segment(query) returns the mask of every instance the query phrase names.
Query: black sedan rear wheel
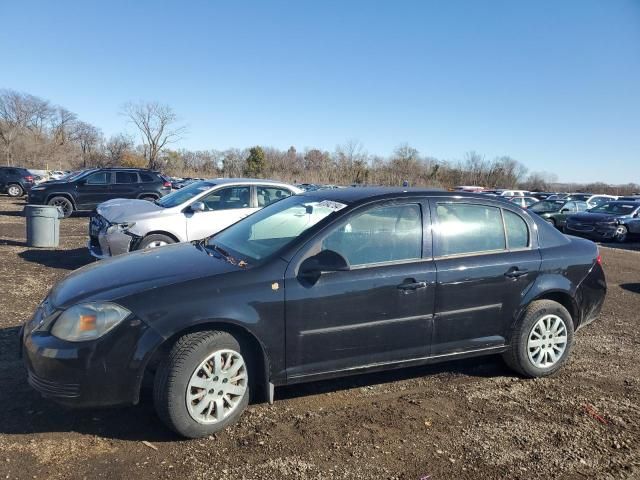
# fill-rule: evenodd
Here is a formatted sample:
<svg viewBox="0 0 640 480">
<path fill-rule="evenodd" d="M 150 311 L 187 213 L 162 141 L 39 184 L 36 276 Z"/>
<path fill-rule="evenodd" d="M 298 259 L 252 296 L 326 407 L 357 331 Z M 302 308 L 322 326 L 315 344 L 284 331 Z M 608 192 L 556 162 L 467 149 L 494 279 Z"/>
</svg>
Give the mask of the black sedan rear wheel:
<svg viewBox="0 0 640 480">
<path fill-rule="evenodd" d="M 547 300 L 539 300 L 531 303 L 527 308 L 521 320 L 516 326 L 512 336 L 510 349 L 502 355 L 507 365 L 520 374 L 526 377 L 541 377 L 551 375 L 560 369 L 567 360 L 573 344 L 574 334 L 573 320 L 565 307 L 555 301 Z"/>
</svg>

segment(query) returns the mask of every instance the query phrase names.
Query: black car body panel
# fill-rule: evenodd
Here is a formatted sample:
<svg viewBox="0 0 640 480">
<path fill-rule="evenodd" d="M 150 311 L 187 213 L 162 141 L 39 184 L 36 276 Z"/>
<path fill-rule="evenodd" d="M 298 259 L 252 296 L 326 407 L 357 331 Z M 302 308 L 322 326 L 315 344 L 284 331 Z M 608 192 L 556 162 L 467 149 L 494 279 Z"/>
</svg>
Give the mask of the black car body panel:
<svg viewBox="0 0 640 480">
<path fill-rule="evenodd" d="M 75 210 L 92 210 L 99 204 L 110 199 L 123 198 L 159 198 L 171 192 L 170 182 L 163 179 L 161 175 L 156 172 L 144 169 L 108 168 L 87 170 L 81 174 L 64 179 L 45 182 L 30 190 L 28 200 L 30 204 L 47 204 L 53 197 L 62 196 L 71 201 Z"/>
<path fill-rule="evenodd" d="M 596 317 L 607 291 L 595 244 L 587 240 L 566 237 L 541 220 L 512 204 L 481 195 L 415 190 L 361 188 L 310 192 L 274 204 L 262 210 L 275 209 L 286 203 L 316 199 L 345 203 L 345 207 L 311 227 L 273 255 L 256 262 L 245 263 L 200 243 L 177 244 L 114 258 L 79 270 L 55 286 L 22 333 L 23 351 L 34 388 L 64 403 L 80 405 L 135 404 L 145 370 L 156 354 L 185 332 L 203 328 L 228 330 L 253 346 L 264 368 L 264 382 L 279 385 L 348 374 L 506 351 L 513 326 L 529 303 L 540 298 L 553 298 L 567 307 L 578 327 Z M 319 274 L 315 278 L 302 273 L 302 265 L 328 240 L 328 234 L 351 224 L 360 213 L 409 206 L 411 212 L 420 212 L 421 228 L 410 235 L 422 235 L 416 246 L 422 254 L 409 260 L 384 262 Z M 508 251 L 463 255 L 441 255 L 443 244 L 438 209 L 441 204 L 484 207 L 514 214 L 526 224 L 529 240 L 521 249 L 506 245 Z M 113 301 L 133 312 L 120 325 L 95 341 L 74 343 L 54 338 L 47 329 L 63 309 L 87 301 Z"/>
</svg>

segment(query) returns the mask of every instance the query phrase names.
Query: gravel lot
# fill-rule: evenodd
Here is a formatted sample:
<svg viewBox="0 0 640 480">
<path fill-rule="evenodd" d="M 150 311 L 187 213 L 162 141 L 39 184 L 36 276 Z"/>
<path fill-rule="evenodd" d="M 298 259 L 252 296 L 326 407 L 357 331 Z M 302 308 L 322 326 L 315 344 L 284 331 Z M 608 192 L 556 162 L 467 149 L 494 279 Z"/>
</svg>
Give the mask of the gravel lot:
<svg viewBox="0 0 640 480">
<path fill-rule="evenodd" d="M 238 424 L 210 439 L 182 441 L 163 428 L 155 416 L 148 394 L 137 407 L 103 410 L 70 410 L 43 399 L 28 387 L 17 347 L 18 326 L 27 319 L 51 286 L 72 270 L 92 261 L 85 249 L 87 216 L 62 220 L 61 247 L 54 250 L 26 248 L 24 219 L 19 215 L 25 202 L 0 196 L 0 432 L 0 478 L 210 478 L 249 479 L 314 478 L 383 479 L 566 478 L 571 479 L 640 478 L 640 251 L 602 248 L 609 289 L 608 299 L 599 320 L 579 333 L 572 357 L 566 368 L 553 378 L 526 381 L 512 375 L 498 358 L 456 362 L 277 389 L 275 405 L 252 405 Z"/>
</svg>

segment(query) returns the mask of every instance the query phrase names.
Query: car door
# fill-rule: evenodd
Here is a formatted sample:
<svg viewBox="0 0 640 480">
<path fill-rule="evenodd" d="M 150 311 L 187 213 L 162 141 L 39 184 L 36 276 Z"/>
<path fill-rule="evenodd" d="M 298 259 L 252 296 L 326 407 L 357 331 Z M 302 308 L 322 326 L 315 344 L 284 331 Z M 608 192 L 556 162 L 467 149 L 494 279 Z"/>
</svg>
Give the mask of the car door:
<svg viewBox="0 0 640 480">
<path fill-rule="evenodd" d="M 324 230 L 295 256 L 285 273 L 286 348 L 287 378 L 293 380 L 349 369 L 427 357 L 429 349 L 434 299 L 435 266 L 431 256 L 430 231 L 423 228 L 423 220 L 429 221 L 427 202 L 401 201 L 364 207 L 353 212 L 346 218 Z M 298 275 L 298 268 L 305 259 L 323 250 L 331 250 L 339 253 L 351 264 L 348 271 L 324 272 L 313 284 Z"/>
<path fill-rule="evenodd" d="M 236 185 L 215 189 L 196 201 L 204 203 L 205 211 L 194 212 L 188 208 L 185 212 L 187 237 L 189 241 L 205 238 L 229 226 L 257 210 L 251 198 L 251 185 Z"/>
<path fill-rule="evenodd" d="M 539 271 L 541 259 L 531 220 L 512 209 L 502 206 L 474 201 L 444 199 L 431 201 L 431 209 L 434 214 L 434 250 L 437 278 L 432 349 L 432 356 L 454 355 L 463 352 L 496 348 L 505 344 L 509 329 L 524 294 L 534 283 Z"/>
<path fill-rule="evenodd" d="M 140 184 L 137 172 L 131 171 L 113 171 L 114 179 L 110 186 L 110 198 L 137 198 L 140 190 Z"/>
<path fill-rule="evenodd" d="M 103 170 L 91 174 L 77 181 L 76 187 L 77 189 L 77 202 L 80 207 L 85 208 L 93 208 L 104 201 L 110 199 L 111 171 Z"/>
</svg>

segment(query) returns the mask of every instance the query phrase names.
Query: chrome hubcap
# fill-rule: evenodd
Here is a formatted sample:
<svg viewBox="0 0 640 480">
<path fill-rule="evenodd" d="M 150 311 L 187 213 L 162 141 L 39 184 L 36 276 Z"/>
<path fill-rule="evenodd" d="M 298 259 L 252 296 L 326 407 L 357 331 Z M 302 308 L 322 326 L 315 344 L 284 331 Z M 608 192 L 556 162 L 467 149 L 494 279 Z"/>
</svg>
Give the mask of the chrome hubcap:
<svg viewBox="0 0 640 480">
<path fill-rule="evenodd" d="M 528 358 L 533 365 L 539 368 L 547 368 L 551 367 L 558 362 L 565 352 L 567 344 L 567 330 L 564 320 L 555 315 L 545 315 L 535 323 L 529 335 L 527 345 Z"/>
<path fill-rule="evenodd" d="M 219 350 L 212 354 L 197 367 L 191 377 L 186 390 L 186 403 L 189 414 L 197 422 L 203 424 L 211 424 L 220 422 L 236 410 L 247 390 L 248 381 L 245 363 L 241 355 L 233 350 Z"/>
<path fill-rule="evenodd" d="M 152 241 L 154 242 L 150 242 L 145 248 L 149 249 L 150 248 L 154 248 L 163 246 L 167 245 L 167 242 L 163 241 Z"/>
</svg>

